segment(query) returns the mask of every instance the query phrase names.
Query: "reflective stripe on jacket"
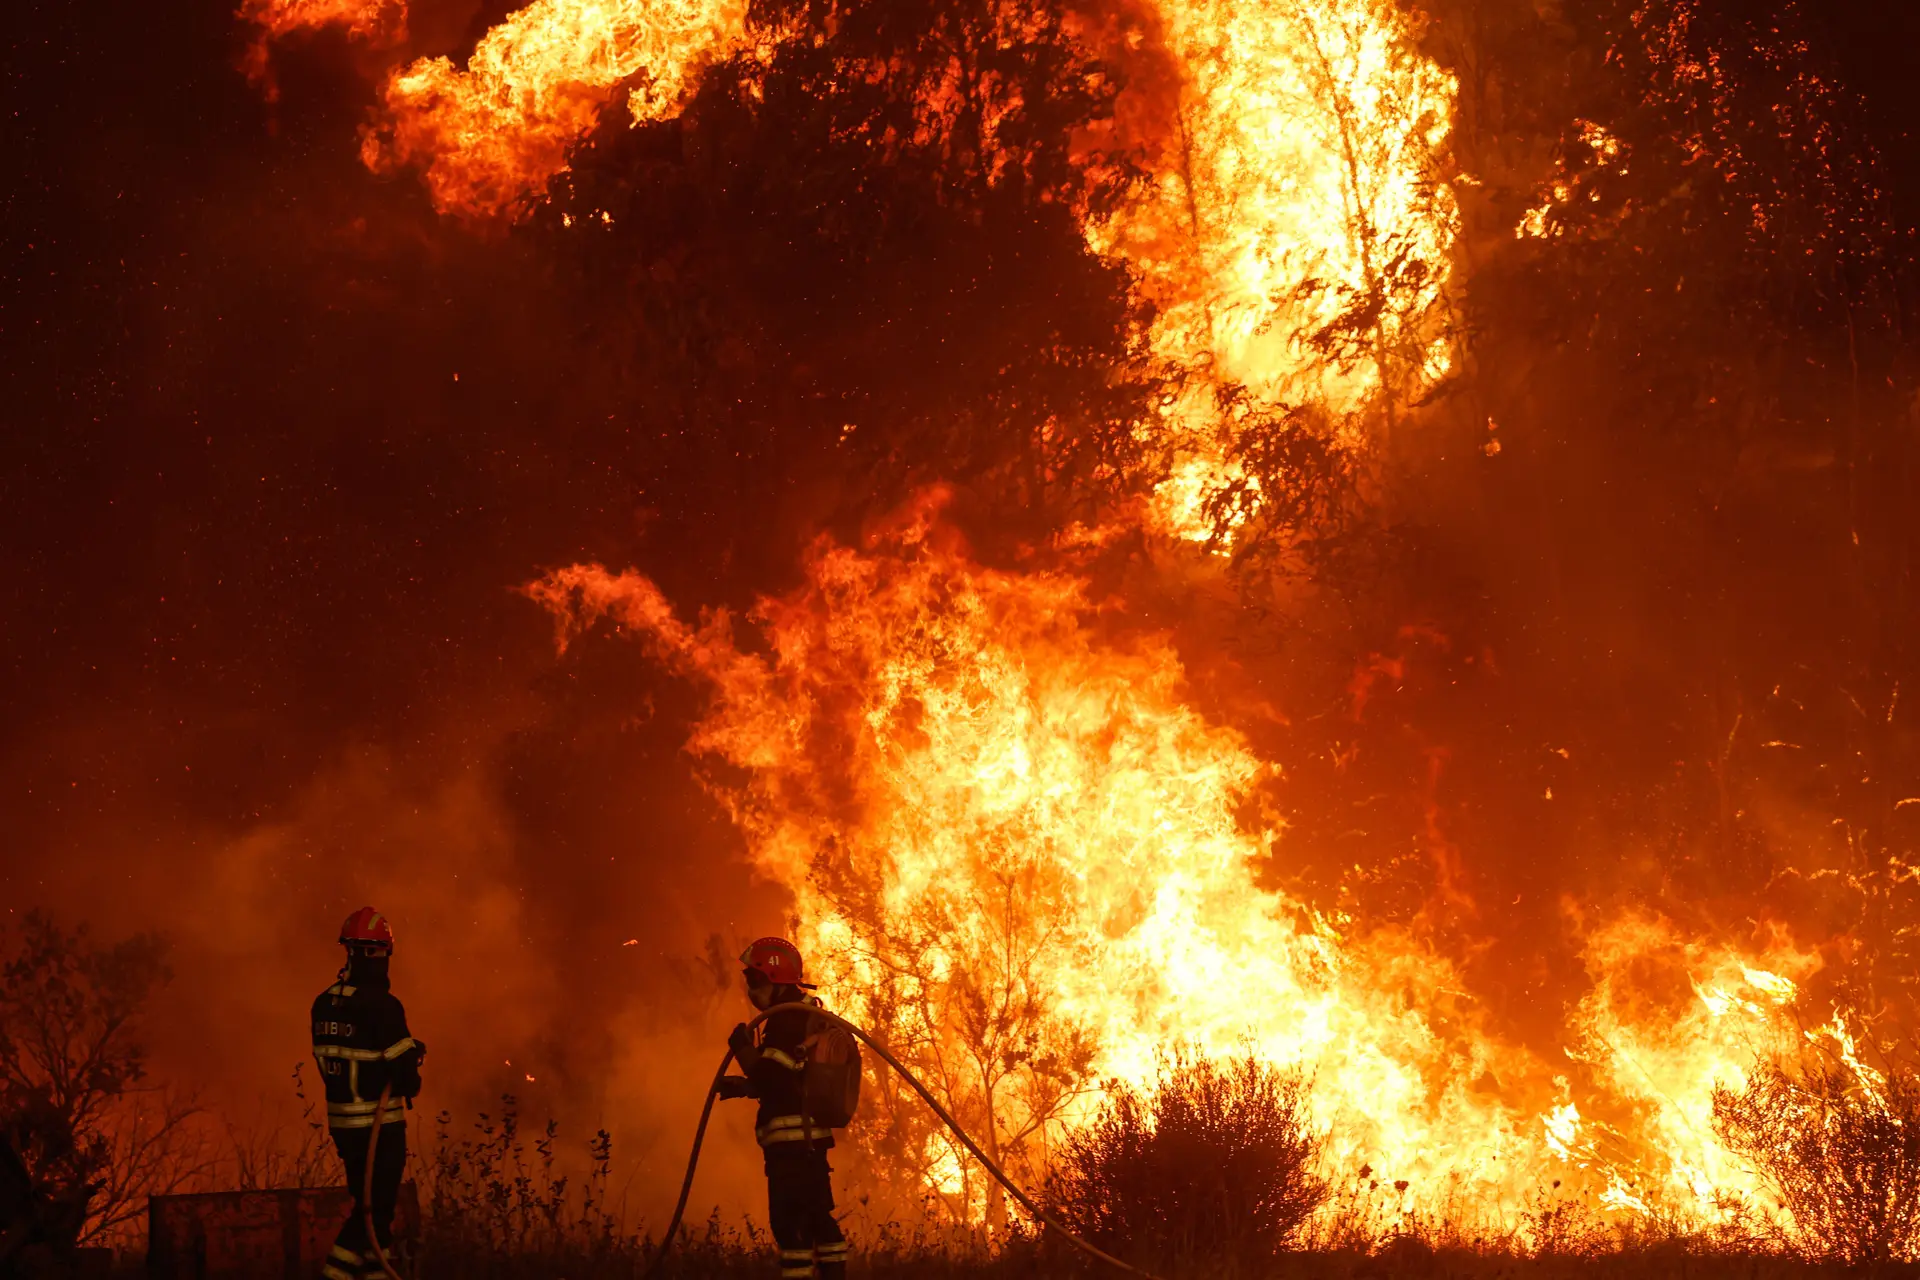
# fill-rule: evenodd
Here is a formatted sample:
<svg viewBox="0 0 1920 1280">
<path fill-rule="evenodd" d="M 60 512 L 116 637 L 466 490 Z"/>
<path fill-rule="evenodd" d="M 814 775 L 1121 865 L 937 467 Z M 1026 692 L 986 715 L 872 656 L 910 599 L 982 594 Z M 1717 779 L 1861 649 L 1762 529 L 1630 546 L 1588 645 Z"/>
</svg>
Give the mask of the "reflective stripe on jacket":
<svg viewBox="0 0 1920 1280">
<path fill-rule="evenodd" d="M 805 1117 L 798 1115 L 772 1117 L 756 1127 L 756 1138 L 763 1148 L 778 1144 L 795 1142 L 832 1143 L 833 1131 L 828 1127 L 808 1124 Z"/>
<path fill-rule="evenodd" d="M 325 1090 L 329 1128 L 340 1130 L 371 1127 L 382 1091 L 390 1089 L 390 1099 L 380 1118 L 383 1124 L 404 1122 L 408 1099 L 419 1093 L 422 1046 L 409 1035 L 403 1005 L 384 986 L 358 986 L 342 981 L 324 990 L 312 1006 L 313 1051 Z"/>
<path fill-rule="evenodd" d="M 752 1095 L 761 1102 L 756 1120 L 756 1137 L 762 1147 L 803 1142 L 825 1147 L 833 1146 L 833 1130 L 823 1125 L 809 1124 L 804 1116 L 804 1083 L 807 1058 L 806 1041 L 811 1018 L 805 1011 L 795 1010 L 774 1015 L 762 1024 L 756 1055 L 745 1070 L 752 1085 Z"/>
</svg>

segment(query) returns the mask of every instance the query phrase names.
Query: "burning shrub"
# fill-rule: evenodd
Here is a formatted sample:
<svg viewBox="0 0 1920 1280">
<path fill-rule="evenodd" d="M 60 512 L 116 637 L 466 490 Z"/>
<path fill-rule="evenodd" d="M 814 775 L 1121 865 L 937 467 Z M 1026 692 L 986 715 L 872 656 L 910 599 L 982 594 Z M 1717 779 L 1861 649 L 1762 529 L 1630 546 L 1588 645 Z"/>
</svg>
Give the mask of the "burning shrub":
<svg viewBox="0 0 1920 1280">
<path fill-rule="evenodd" d="M 1307 1122 L 1306 1085 L 1299 1076 L 1282 1072 L 1250 1054 L 1224 1063 L 1182 1055 L 1164 1065 L 1150 1096 L 1121 1085 L 1091 1124 L 1064 1139 L 1046 1193 L 1049 1210 L 1072 1230 L 1119 1256 L 1158 1262 L 1202 1258 L 1230 1264 L 1254 1265 L 1277 1254 L 1324 1199 L 1328 1189 L 1317 1171 L 1322 1144 Z"/>
<path fill-rule="evenodd" d="M 1778 1060 L 1758 1066 L 1744 1089 L 1719 1088 L 1713 1096 L 1714 1131 L 1727 1146 L 1752 1163 L 1792 1217 L 1792 1239 L 1798 1250 L 1812 1258 L 1850 1263 L 1920 1258 L 1920 1084 L 1910 1072 L 1879 1073 L 1829 1060 L 1794 1067 Z"/>
</svg>

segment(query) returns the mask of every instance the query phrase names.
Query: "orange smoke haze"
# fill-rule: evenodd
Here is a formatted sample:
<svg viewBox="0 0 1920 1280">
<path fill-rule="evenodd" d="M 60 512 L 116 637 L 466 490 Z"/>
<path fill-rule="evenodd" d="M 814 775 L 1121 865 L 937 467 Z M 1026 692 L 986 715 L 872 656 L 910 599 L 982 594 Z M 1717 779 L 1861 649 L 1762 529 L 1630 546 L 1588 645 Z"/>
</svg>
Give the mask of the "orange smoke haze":
<svg viewBox="0 0 1920 1280">
<path fill-rule="evenodd" d="M 188 837 L 179 829 L 130 835 L 123 822 L 74 822 L 67 839 L 82 856 L 45 864 L 25 891 L 9 868 L 32 902 L 109 940 L 140 929 L 163 934 L 173 976 L 143 1020 L 153 1083 L 189 1089 L 201 1104 L 210 1152 L 276 1131 L 289 1143 L 304 1124 L 290 1074 L 303 1063 L 308 1100 L 318 1099 L 305 1009 L 343 960 L 334 935 L 349 910 L 371 902 L 390 916 L 398 937 L 392 977 L 416 1035 L 430 1046 L 422 1106 L 409 1118 L 418 1143 L 430 1142 L 437 1112 L 449 1111 L 456 1136 L 511 1094 L 529 1121 L 560 1120 L 562 1164 L 577 1161 L 595 1127 L 612 1132 L 634 1220 L 655 1212 L 677 1178 L 688 1125 L 728 1029 L 746 1010 L 729 971 L 717 973 L 698 960 L 717 934 L 725 945 L 781 926 L 779 901 L 767 891 L 744 891 L 727 842 L 693 824 L 654 821 L 650 840 L 612 839 L 598 869 L 554 860 L 553 851 L 510 803 L 514 737 L 540 732 L 538 712 L 523 702 L 425 729 L 411 747 L 351 745 L 297 786 L 269 817 Z M 751 1117 L 727 1114 L 717 1123 L 708 1201 L 739 1211 L 750 1206 Z M 87 736 L 71 735 L 56 770 L 75 772 L 102 748 Z M 139 855 L 116 855 L 131 839 Z"/>
</svg>

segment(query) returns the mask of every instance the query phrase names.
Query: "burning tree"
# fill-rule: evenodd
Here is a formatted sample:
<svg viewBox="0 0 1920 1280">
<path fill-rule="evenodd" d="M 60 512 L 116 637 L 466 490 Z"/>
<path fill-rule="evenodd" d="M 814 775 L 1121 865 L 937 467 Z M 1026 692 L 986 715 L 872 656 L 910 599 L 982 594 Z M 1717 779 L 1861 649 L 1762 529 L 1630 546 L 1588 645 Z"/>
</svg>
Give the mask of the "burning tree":
<svg viewBox="0 0 1920 1280">
<path fill-rule="evenodd" d="M 1184 76 L 1172 114 L 1148 145 L 1147 165 L 1165 175 L 1089 228 L 1096 241 L 1135 263 L 1161 309 L 1155 320 L 1155 349 L 1180 366 L 1214 365 L 1219 380 L 1247 386 L 1268 404 L 1320 403 L 1336 415 L 1409 402 L 1447 368 L 1450 336 L 1441 316 L 1458 216 L 1445 178 L 1443 145 L 1452 125 L 1454 80 L 1420 50 L 1419 20 L 1365 0 L 1313 5 L 1292 0 L 1246 5 L 1199 1 L 1155 5 L 1158 43 Z"/>
<path fill-rule="evenodd" d="M 1045 1152 L 1056 1127 L 1091 1081 L 1097 1045 L 1089 1026 L 1065 1012 L 1049 974 L 1062 963 L 1098 964 L 1097 957 L 1076 949 L 1060 918 L 1072 908 L 1057 866 L 996 844 L 987 845 L 979 878 L 928 889 L 903 913 L 886 908 L 889 889 L 871 865 L 857 869 L 852 859 L 823 858 L 814 875 L 837 926 L 819 940 L 844 932 L 844 946 L 824 959 L 854 1002 L 842 1010 L 879 1034 L 982 1143 L 990 1160 L 1032 1183 L 1046 1170 Z M 875 1096 L 877 1115 L 849 1135 L 880 1168 L 913 1174 L 914 1185 L 934 1189 L 956 1221 L 972 1221 L 983 1212 L 990 1227 L 1005 1224 L 1004 1192 L 912 1094 L 888 1076 Z"/>
</svg>

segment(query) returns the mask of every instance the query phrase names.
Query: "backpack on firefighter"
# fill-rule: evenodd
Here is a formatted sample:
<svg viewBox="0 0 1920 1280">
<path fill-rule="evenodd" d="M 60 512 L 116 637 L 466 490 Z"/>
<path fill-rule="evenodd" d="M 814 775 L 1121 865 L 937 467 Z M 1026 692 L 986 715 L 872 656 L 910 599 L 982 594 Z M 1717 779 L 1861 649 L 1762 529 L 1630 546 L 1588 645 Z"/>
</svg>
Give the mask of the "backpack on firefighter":
<svg viewBox="0 0 1920 1280">
<path fill-rule="evenodd" d="M 857 1111 L 861 1089 L 863 1065 L 857 1039 L 841 1025 L 823 1017 L 811 1016 L 808 1022 L 802 1083 L 803 1110 L 811 1123 L 831 1128 L 843 1128 L 851 1123 Z"/>
<path fill-rule="evenodd" d="M 846 1127 L 857 1112 L 861 1084 L 862 1062 L 857 1039 L 831 1017 L 810 1013 L 797 1029 L 784 1013 L 778 1024 L 770 1023 L 763 1036 L 772 1035 L 781 1042 L 782 1063 L 798 1072 L 798 1116 L 794 1117 L 804 1132 Z M 763 1011 L 779 1000 L 803 1003 L 819 1010 L 820 1002 L 801 993 L 815 989 L 805 978 L 803 959 L 796 945 L 783 938 L 769 936 L 757 939 L 742 952 L 741 961 L 751 1000 Z"/>
</svg>

